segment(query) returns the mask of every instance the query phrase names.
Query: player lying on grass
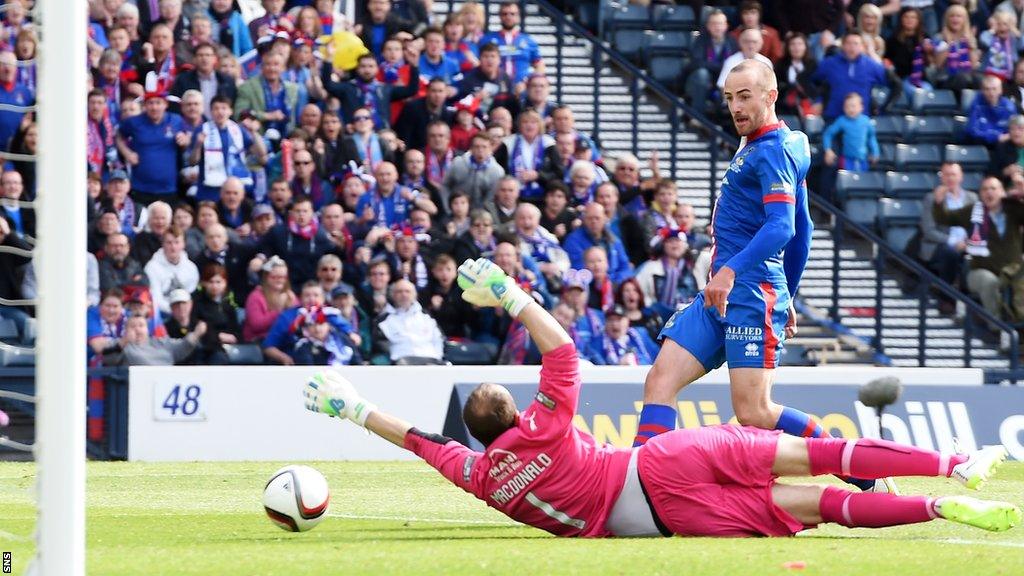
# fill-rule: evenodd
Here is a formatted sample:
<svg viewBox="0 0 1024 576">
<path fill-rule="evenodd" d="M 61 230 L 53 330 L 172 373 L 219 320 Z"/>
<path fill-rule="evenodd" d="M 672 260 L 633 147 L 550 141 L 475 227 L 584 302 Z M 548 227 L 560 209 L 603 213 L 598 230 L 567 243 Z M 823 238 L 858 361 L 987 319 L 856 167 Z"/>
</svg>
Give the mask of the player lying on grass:
<svg viewBox="0 0 1024 576">
<path fill-rule="evenodd" d="M 323 371 L 309 380 L 303 393 L 308 410 L 348 419 L 424 459 L 450 481 L 515 520 L 561 536 L 635 536 L 664 535 L 743 536 L 756 535 L 785 536 L 829 521 L 852 527 L 878 527 L 916 523 L 942 518 L 994 531 L 1007 530 L 1021 521 L 1021 510 L 1012 504 L 955 496 L 935 498 L 849 491 L 834 486 L 778 484 L 776 477 L 833 474 L 871 478 L 890 476 L 948 476 L 975 490 L 1007 455 L 1000 445 L 966 455 L 947 455 L 881 440 L 795 437 L 775 431 L 729 425 L 670 431 L 633 450 L 602 445 L 572 425 L 580 390 L 579 361 L 572 340 L 555 319 L 489 260 L 467 260 L 459 269 L 459 282 L 466 300 L 478 306 L 501 306 L 525 325 L 543 356 L 539 390 L 533 403 L 520 414 L 508 390 L 496 384 L 483 383 L 470 394 L 462 414 L 469 432 L 487 448 L 481 454 L 443 436 L 425 433 L 369 404 L 337 371 Z"/>
</svg>

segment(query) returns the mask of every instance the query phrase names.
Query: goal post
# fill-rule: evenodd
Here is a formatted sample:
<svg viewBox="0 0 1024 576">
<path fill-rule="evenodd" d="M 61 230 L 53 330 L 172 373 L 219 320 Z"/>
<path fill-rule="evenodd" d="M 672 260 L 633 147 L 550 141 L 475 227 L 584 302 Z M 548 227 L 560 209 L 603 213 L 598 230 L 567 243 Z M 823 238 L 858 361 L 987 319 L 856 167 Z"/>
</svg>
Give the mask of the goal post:
<svg viewBox="0 0 1024 576">
<path fill-rule="evenodd" d="M 87 2 L 83 0 L 39 0 L 41 41 L 38 57 L 39 80 L 37 96 L 38 141 L 37 176 L 39 183 L 36 204 L 38 223 L 34 263 L 38 280 L 36 392 L 37 396 L 36 449 L 38 499 L 37 548 L 34 572 L 45 576 L 77 576 L 85 573 L 85 525 L 86 257 L 86 124 Z"/>
</svg>

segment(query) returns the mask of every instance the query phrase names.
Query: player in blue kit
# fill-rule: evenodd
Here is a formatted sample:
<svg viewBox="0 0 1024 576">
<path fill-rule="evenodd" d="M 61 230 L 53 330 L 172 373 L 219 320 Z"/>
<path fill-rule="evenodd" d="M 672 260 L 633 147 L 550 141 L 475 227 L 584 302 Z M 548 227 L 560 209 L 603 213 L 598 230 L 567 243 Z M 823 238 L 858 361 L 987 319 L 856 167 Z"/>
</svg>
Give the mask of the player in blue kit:
<svg viewBox="0 0 1024 576">
<path fill-rule="evenodd" d="M 662 347 L 645 383 L 644 404 L 634 445 L 641 445 L 654 436 L 676 428 L 675 400 L 680 390 L 710 370 L 728 362 L 734 413 L 741 424 L 767 429 L 779 429 L 796 436 L 824 437 L 829 435 L 804 412 L 777 404 L 770 397 L 783 336 L 791 337 L 796 331 L 792 298 L 798 288 L 808 257 L 813 226 L 809 213 L 805 178 L 811 161 L 807 136 L 780 123 L 773 109 L 779 93 L 772 68 L 756 60 L 744 60 L 727 77 L 724 96 L 742 140 L 722 182 L 712 217 L 713 240 L 712 277 L 701 295 L 669 319 L 661 333 Z M 875 481 L 849 480 L 863 489 L 873 489 Z"/>
</svg>

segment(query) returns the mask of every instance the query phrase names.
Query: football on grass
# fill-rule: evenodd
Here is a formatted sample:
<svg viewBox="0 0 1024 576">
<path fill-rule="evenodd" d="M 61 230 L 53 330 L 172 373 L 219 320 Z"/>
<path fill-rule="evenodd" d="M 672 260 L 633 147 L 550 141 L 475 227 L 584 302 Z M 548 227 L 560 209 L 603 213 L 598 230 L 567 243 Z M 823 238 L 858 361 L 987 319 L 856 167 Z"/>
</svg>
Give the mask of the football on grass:
<svg viewBox="0 0 1024 576">
<path fill-rule="evenodd" d="M 320 472 L 310 467 L 301 465 L 290 465 L 277 470 L 266 484 L 263 496 L 263 502 L 266 514 L 274 524 L 285 530 L 296 532 L 308 531 L 319 524 L 328 511 L 330 494 L 326 479 Z"/>
</svg>

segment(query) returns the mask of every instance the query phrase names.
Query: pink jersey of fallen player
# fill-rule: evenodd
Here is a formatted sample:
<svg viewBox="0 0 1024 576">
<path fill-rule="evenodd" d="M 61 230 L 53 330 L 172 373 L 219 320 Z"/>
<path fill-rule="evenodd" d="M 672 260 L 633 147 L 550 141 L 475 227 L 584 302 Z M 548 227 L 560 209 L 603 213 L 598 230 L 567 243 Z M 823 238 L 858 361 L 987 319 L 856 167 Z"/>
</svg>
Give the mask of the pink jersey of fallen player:
<svg viewBox="0 0 1024 576">
<path fill-rule="evenodd" d="M 516 426 L 500 435 L 483 453 L 473 451 L 452 439 L 444 445 L 414 433 L 406 434 L 405 447 L 417 454 L 455 484 L 513 519 L 560 536 L 598 537 L 612 535 L 604 524 L 623 487 L 631 451 L 597 444 L 592 436 L 572 426 L 581 386 L 577 352 L 573 344 L 566 344 L 544 355 L 538 393 L 534 401 L 519 417 Z"/>
</svg>

